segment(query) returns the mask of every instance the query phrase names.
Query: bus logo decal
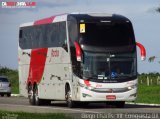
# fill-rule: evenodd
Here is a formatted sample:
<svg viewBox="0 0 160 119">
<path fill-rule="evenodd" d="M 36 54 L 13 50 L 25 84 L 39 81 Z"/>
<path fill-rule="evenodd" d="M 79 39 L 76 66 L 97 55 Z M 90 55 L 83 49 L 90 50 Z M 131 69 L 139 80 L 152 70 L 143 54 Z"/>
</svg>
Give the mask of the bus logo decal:
<svg viewBox="0 0 160 119">
<path fill-rule="evenodd" d="M 53 50 L 52 48 L 51 55 L 53 57 L 59 57 L 59 50 Z"/>
</svg>

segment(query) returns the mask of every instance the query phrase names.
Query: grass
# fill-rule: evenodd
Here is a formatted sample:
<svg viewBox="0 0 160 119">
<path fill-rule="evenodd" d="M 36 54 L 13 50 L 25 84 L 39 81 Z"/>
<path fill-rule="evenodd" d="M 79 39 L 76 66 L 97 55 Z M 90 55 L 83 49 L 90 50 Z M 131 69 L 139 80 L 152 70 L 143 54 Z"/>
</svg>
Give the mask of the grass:
<svg viewBox="0 0 160 119">
<path fill-rule="evenodd" d="M 66 116 L 63 114 L 57 113 L 59 114 L 55 113 L 56 114 L 52 113 L 44 113 L 46 114 L 42 113 L 33 113 L 19 112 L 14 112 L 4 111 L 0 111 L 0 119 L 2 118 L 3 119 L 7 119 L 5 118 L 10 119 L 12 118 L 6 118 L 8 117 L 12 117 L 14 119 L 73 119 L 70 117 Z"/>
<path fill-rule="evenodd" d="M 160 85 L 151 85 L 149 86 L 140 84 L 138 87 L 138 96 L 135 102 L 142 103 L 159 104 L 160 104 Z"/>
</svg>

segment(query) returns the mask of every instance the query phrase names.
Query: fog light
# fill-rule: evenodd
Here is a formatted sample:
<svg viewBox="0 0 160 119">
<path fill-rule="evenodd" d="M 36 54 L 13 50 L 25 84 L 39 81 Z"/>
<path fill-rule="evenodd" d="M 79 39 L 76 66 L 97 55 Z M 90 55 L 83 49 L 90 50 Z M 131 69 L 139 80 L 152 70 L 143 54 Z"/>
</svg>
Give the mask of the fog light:
<svg viewBox="0 0 160 119">
<path fill-rule="evenodd" d="M 88 94 L 82 93 L 82 95 L 84 98 L 87 97 L 92 97 L 92 96 Z"/>
<path fill-rule="evenodd" d="M 133 93 L 135 94 L 131 94 L 130 97 L 136 97 L 137 95 L 137 93 Z"/>
</svg>

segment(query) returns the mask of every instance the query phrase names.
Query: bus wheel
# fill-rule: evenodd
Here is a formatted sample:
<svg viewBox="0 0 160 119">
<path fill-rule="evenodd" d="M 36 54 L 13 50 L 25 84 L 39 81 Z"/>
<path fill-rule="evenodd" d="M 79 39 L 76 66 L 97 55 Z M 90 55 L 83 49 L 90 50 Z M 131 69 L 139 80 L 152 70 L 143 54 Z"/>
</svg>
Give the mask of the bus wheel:
<svg viewBox="0 0 160 119">
<path fill-rule="evenodd" d="M 66 92 L 66 99 L 67 105 L 69 108 L 73 108 L 75 105 L 74 101 L 72 101 L 71 92 L 69 87 Z"/>
<path fill-rule="evenodd" d="M 124 108 L 125 104 L 125 101 L 118 101 L 116 102 L 115 103 L 116 107 L 119 108 Z"/>
<path fill-rule="evenodd" d="M 35 105 L 35 99 L 34 101 L 35 97 L 34 99 L 33 89 L 31 85 L 29 85 L 28 90 L 28 94 L 29 102 L 31 105 Z"/>
<path fill-rule="evenodd" d="M 11 97 L 11 93 L 10 93 L 6 95 L 8 96 L 6 97 Z"/>
<path fill-rule="evenodd" d="M 39 106 L 37 105 L 41 105 L 42 102 L 41 101 L 39 98 L 38 93 L 38 86 L 36 85 L 35 84 L 34 91 L 35 104 L 35 105 Z"/>
<path fill-rule="evenodd" d="M 35 102 L 35 105 L 39 106 L 40 105 L 50 105 L 51 104 L 51 100 L 39 99 L 38 92 L 38 87 L 37 84 L 34 88 L 34 96 L 35 100 L 34 98 Z"/>
</svg>

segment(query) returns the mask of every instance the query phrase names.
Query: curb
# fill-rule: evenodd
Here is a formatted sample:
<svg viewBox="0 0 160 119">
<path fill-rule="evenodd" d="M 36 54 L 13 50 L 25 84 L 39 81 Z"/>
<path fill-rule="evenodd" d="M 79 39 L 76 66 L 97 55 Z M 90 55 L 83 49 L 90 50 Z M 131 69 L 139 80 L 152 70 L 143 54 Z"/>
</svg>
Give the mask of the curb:
<svg viewBox="0 0 160 119">
<path fill-rule="evenodd" d="M 126 104 L 132 104 L 137 105 L 150 106 L 160 106 L 160 104 L 154 104 L 142 103 L 136 103 L 126 102 Z"/>
<path fill-rule="evenodd" d="M 12 97 L 19 97 L 21 95 L 19 94 L 11 94 Z"/>
</svg>

